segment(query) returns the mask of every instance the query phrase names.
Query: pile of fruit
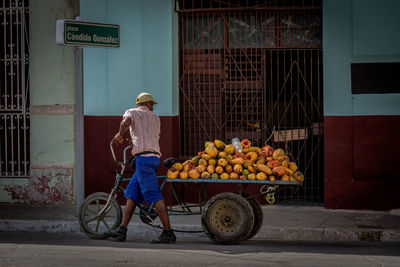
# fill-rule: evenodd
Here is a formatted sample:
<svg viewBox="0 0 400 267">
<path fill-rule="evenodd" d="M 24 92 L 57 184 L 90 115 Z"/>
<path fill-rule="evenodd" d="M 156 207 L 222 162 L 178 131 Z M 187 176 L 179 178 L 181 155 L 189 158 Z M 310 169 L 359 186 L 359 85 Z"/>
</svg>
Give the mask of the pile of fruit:
<svg viewBox="0 0 400 267">
<path fill-rule="evenodd" d="M 194 179 L 231 179 L 254 180 L 266 180 L 297 181 L 302 182 L 304 178 L 303 174 L 298 171 L 298 167 L 295 162 L 291 162 L 283 149 L 275 149 L 267 145 L 261 148 L 252 146 L 248 139 L 243 139 L 241 143 L 243 151 L 237 152 L 232 144 L 227 145 L 220 140 L 205 143 L 205 150 L 201 152 L 190 160 L 188 160 L 183 163 L 176 163 L 167 171 L 167 178 Z"/>
</svg>

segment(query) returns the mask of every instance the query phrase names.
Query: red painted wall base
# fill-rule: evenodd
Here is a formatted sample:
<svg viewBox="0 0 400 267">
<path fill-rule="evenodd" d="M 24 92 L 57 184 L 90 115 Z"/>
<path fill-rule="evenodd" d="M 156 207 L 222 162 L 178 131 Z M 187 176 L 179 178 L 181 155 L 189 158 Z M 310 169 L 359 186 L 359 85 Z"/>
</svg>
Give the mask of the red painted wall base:
<svg viewBox="0 0 400 267">
<path fill-rule="evenodd" d="M 326 116 L 324 120 L 325 145 L 325 208 L 387 210 L 396 208 L 400 208 L 400 173 L 398 169 L 400 161 L 400 116 Z"/>
</svg>

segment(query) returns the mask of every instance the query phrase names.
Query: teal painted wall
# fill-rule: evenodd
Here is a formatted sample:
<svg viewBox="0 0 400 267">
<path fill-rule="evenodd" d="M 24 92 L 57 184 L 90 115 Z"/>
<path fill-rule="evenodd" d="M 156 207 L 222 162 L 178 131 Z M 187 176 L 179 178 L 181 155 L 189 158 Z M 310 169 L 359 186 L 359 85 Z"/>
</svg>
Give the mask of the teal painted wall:
<svg viewBox="0 0 400 267">
<path fill-rule="evenodd" d="M 394 0 L 381 1 L 377 0 L 324 0 L 323 5 L 323 54 L 324 86 L 324 112 L 325 116 L 358 115 L 400 115 L 400 94 L 374 94 L 352 95 L 351 90 L 350 68 L 352 63 L 369 62 L 400 62 L 400 17 L 398 13 L 400 9 L 400 1 Z"/>
<path fill-rule="evenodd" d="M 176 115 L 178 111 L 177 104 L 177 51 L 177 47 L 172 46 L 176 43 L 176 17 L 173 0 L 113 0 L 81 0 L 80 7 L 82 20 L 117 24 L 120 25 L 121 43 L 120 47 L 114 49 L 92 48 L 84 48 L 84 95 L 85 115 L 122 115 L 125 110 L 135 105 L 136 96 L 143 91 L 150 92 L 159 103 L 154 110 L 158 115 L 165 116 Z"/>
<path fill-rule="evenodd" d="M 37 1 L 31 0 L 29 4 L 30 14 L 30 26 L 29 30 L 30 40 L 30 79 L 29 83 L 30 105 L 30 178 L 14 178 L 0 179 L 0 202 L 51 203 L 70 203 L 74 201 L 75 184 L 75 119 L 74 115 L 75 93 L 75 63 L 74 48 L 57 45 L 55 41 L 56 31 L 56 19 L 74 19 L 78 12 L 77 0 L 45 0 Z"/>
</svg>

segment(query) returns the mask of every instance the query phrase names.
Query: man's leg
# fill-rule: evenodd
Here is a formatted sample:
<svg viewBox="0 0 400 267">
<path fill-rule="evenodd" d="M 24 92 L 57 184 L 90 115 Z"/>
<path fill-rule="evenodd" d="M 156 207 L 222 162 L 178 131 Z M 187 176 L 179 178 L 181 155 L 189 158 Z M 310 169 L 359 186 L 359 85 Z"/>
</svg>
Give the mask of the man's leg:
<svg viewBox="0 0 400 267">
<path fill-rule="evenodd" d="M 135 209 L 136 205 L 135 201 L 129 198 L 128 197 L 126 204 L 121 225 L 122 226 L 126 228 L 127 228 L 128 225 L 131 219 Z"/>
<path fill-rule="evenodd" d="M 164 229 L 169 230 L 171 230 L 171 227 L 169 218 L 166 206 L 165 200 L 163 199 L 161 200 L 160 200 L 155 203 L 155 207 L 157 211 L 159 217 Z"/>
<path fill-rule="evenodd" d="M 155 203 L 155 207 L 157 211 L 159 217 L 162 223 L 164 229 L 160 236 L 156 239 L 151 241 L 151 243 L 175 243 L 176 241 L 176 237 L 171 227 L 167 210 L 165 202 L 165 200 L 161 199 L 163 200 L 160 200 Z"/>
<path fill-rule="evenodd" d="M 115 230 L 109 231 L 105 233 L 111 238 L 117 241 L 125 241 L 126 239 L 127 227 L 130 221 L 136 206 L 136 205 L 135 201 L 129 198 L 128 197 L 125 208 L 121 225 Z"/>
</svg>

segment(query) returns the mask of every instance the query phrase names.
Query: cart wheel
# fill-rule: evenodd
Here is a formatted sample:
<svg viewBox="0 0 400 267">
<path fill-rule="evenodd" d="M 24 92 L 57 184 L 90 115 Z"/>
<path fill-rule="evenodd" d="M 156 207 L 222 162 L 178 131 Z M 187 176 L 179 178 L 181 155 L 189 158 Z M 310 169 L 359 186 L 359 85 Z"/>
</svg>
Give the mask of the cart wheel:
<svg viewBox="0 0 400 267">
<path fill-rule="evenodd" d="M 270 193 L 266 195 L 266 199 L 267 203 L 272 205 L 273 204 L 275 203 L 275 198 L 274 193 Z"/>
<path fill-rule="evenodd" d="M 239 195 L 234 193 L 220 193 L 209 200 L 206 204 L 202 213 L 201 223 L 204 231 L 211 240 L 218 244 L 235 244 L 247 238 L 253 229 L 254 221 L 254 215 L 253 210 L 248 201 Z"/>
<path fill-rule="evenodd" d="M 262 225 L 263 221 L 263 212 L 259 203 L 253 198 L 248 200 L 253 210 L 254 216 L 254 225 L 250 234 L 246 239 L 246 240 L 251 238 L 255 236 L 259 231 Z"/>
<path fill-rule="evenodd" d="M 109 194 L 101 192 L 97 192 L 88 196 L 82 203 L 79 210 L 79 223 L 82 231 L 90 237 L 96 239 L 102 239 L 106 238 L 105 232 L 110 230 L 115 229 L 120 225 L 122 218 L 122 213 L 120 205 L 116 199 L 112 198 L 107 209 L 102 214 L 98 214 L 105 206 L 108 200 Z"/>
</svg>

